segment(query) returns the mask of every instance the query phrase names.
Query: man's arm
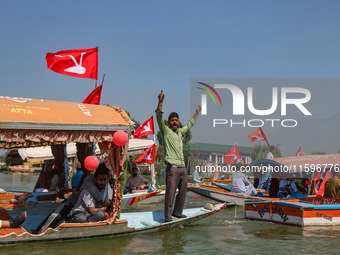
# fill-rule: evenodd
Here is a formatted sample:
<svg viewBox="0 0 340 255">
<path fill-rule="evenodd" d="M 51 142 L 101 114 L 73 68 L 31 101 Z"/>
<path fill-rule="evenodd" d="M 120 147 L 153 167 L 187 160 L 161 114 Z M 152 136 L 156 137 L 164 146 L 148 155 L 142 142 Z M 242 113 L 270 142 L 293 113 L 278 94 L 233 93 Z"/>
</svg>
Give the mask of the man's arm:
<svg viewBox="0 0 340 255">
<path fill-rule="evenodd" d="M 24 200 L 28 198 L 30 195 L 30 193 L 26 192 L 26 193 L 19 195 L 15 195 L 15 199 L 19 201 L 19 200 L 24 199 Z"/>
<path fill-rule="evenodd" d="M 126 186 L 126 188 L 131 190 L 135 187 L 132 187 L 130 180 L 130 177 L 129 177 L 126 182 L 125 188 Z"/>
<path fill-rule="evenodd" d="M 144 178 L 141 176 L 140 175 L 141 179 L 141 184 L 138 186 L 142 189 L 146 188 L 145 187 L 148 183 L 148 181 Z"/>
<path fill-rule="evenodd" d="M 193 114 L 193 119 L 196 121 L 199 114 L 201 110 L 201 106 L 199 104 L 196 109 L 196 111 L 194 115 Z"/>
<path fill-rule="evenodd" d="M 161 133 L 164 133 L 165 128 L 165 124 L 163 120 L 163 111 L 162 106 L 164 98 L 164 94 L 162 89 L 161 92 L 158 96 L 158 104 L 156 110 L 156 119 Z"/>
<path fill-rule="evenodd" d="M 105 205 L 104 207 L 98 208 L 92 207 L 88 208 L 89 213 L 92 214 L 96 211 L 99 210 L 103 210 L 104 212 L 108 209 L 107 208 Z"/>
<path fill-rule="evenodd" d="M 249 186 L 251 184 L 246 176 L 244 174 L 243 179 L 245 186 Z"/>
<path fill-rule="evenodd" d="M 190 130 L 190 128 L 194 125 L 199 114 L 201 110 L 201 106 L 199 104 L 196 109 L 196 111 L 191 120 L 189 120 L 189 121 L 185 126 L 181 128 L 182 134 L 183 134 Z"/>
<path fill-rule="evenodd" d="M 162 111 L 162 105 L 164 98 L 164 94 L 162 89 L 161 92 L 158 96 L 158 104 L 156 110 L 157 111 Z"/>
</svg>

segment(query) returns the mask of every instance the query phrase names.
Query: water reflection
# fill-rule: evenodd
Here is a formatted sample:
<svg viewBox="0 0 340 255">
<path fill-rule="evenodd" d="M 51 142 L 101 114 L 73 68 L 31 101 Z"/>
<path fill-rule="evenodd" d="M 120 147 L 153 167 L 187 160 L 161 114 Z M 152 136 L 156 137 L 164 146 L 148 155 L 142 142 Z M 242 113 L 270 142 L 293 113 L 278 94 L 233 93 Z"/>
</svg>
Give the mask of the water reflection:
<svg viewBox="0 0 340 255">
<path fill-rule="evenodd" d="M 230 207 L 212 216 L 188 226 L 161 232 L 140 233 L 131 235 L 81 240 L 24 244 L 5 246 L 0 247 L 0 255 L 10 254 L 82 254 L 86 255 L 101 254 L 222 254 L 226 253 L 231 254 L 282 254 L 302 252 L 310 254 L 340 254 L 340 226 L 334 227 L 323 227 L 303 228 L 258 221 L 250 221 L 244 218 L 244 207 Z M 0 187 L 9 190 L 23 190 L 31 191 L 39 175 L 17 175 L 0 173 Z M 139 204 L 129 207 L 126 211 L 149 211 L 162 210 L 165 205 L 161 203 Z M 216 203 L 204 198 L 193 198 L 193 194 L 189 192 L 187 198 L 186 207 L 193 207 L 204 206 L 207 202 Z"/>
<path fill-rule="evenodd" d="M 0 173 L 0 188 L 10 191 L 25 191 L 29 192 L 33 191 L 33 189 L 37 180 L 39 175 L 37 174 L 30 174 L 4 173 Z"/>
</svg>

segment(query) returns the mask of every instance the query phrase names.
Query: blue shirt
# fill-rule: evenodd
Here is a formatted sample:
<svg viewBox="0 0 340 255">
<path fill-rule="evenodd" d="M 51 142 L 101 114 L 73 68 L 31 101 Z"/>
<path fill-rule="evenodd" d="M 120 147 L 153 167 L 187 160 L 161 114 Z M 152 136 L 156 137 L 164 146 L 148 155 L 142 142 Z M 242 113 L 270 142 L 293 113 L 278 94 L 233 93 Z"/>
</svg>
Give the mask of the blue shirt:
<svg viewBox="0 0 340 255">
<path fill-rule="evenodd" d="M 71 185 L 72 189 L 76 189 L 78 186 L 80 181 L 83 174 L 83 172 L 82 171 L 78 171 L 72 178 L 71 181 Z"/>
</svg>

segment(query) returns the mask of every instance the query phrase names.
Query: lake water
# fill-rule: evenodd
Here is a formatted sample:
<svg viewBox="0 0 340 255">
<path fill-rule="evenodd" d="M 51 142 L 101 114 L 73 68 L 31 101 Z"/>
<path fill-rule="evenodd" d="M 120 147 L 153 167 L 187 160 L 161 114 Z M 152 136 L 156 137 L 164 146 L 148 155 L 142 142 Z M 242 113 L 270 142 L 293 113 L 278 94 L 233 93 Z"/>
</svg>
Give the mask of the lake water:
<svg viewBox="0 0 340 255">
<path fill-rule="evenodd" d="M 0 248 L 0 255 L 11 254 L 91 254 L 210 254 L 334 254 L 340 255 L 340 227 L 324 227 L 302 228 L 263 222 L 249 221 L 244 218 L 244 207 L 230 207 L 214 215 L 186 227 L 160 232 L 114 237 L 67 241 L 37 243 L 2 246 Z M 17 175 L 0 173 L 0 187 L 6 190 L 32 191 L 32 190 L 39 175 Z M 163 202 L 148 204 L 137 204 L 128 208 L 127 211 L 163 210 Z M 194 198 L 195 194 L 189 192 L 187 196 L 186 207 L 194 207 L 216 202 L 203 198 Z"/>
</svg>

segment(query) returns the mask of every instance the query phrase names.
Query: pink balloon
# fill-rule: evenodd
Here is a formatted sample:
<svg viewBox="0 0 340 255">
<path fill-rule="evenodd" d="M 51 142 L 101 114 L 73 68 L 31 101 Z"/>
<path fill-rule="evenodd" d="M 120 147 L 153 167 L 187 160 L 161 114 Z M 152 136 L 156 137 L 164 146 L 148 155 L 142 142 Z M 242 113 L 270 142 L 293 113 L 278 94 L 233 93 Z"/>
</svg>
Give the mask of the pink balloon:
<svg viewBox="0 0 340 255">
<path fill-rule="evenodd" d="M 85 168 L 90 171 L 93 171 L 97 169 L 99 165 L 99 160 L 94 156 L 90 156 L 86 157 L 86 158 L 84 162 Z"/>
<path fill-rule="evenodd" d="M 128 139 L 128 136 L 126 132 L 122 131 L 116 131 L 113 136 L 113 141 L 115 145 L 119 146 L 123 146 L 127 143 Z"/>
<path fill-rule="evenodd" d="M 300 152 L 302 153 L 299 155 L 304 156 L 307 154 L 305 152 Z"/>
</svg>

